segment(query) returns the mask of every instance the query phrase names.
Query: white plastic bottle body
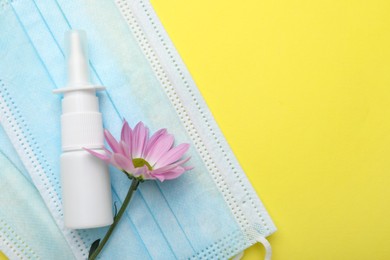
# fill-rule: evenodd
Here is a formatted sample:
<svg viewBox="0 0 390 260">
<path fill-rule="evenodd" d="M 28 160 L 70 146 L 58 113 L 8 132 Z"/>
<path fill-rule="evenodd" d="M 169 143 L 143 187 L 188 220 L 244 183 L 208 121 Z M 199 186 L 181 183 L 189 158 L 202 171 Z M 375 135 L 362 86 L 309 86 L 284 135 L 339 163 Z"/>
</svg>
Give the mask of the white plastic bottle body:
<svg viewBox="0 0 390 260">
<path fill-rule="evenodd" d="M 104 141 L 102 115 L 99 111 L 99 103 L 94 89 L 80 90 L 65 92 L 62 102 L 63 113 L 61 117 L 62 139 L 61 172 L 64 218 L 65 226 L 74 229 L 80 229 L 100 227 L 110 225 L 113 221 L 111 188 L 108 167 L 104 162 L 87 152 L 83 148 L 91 149 L 103 152 Z"/>
<path fill-rule="evenodd" d="M 112 203 L 110 181 L 108 170 L 108 166 L 102 161 L 83 150 L 64 152 L 61 156 L 61 170 L 62 174 L 61 179 L 62 184 L 63 204 L 65 226 L 72 229 L 89 228 L 93 228 L 100 227 L 112 224 L 113 220 L 112 209 Z"/>
</svg>

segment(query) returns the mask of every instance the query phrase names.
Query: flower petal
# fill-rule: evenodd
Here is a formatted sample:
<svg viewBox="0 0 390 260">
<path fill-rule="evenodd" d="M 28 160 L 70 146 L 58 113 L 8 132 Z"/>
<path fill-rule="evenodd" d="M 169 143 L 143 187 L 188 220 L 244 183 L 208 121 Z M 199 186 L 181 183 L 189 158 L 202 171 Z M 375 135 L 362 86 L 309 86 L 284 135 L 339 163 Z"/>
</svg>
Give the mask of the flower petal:
<svg viewBox="0 0 390 260">
<path fill-rule="evenodd" d="M 151 175 L 161 181 L 174 179 L 182 175 L 185 171 L 186 170 L 182 167 L 178 166 L 178 167 L 162 174 L 155 174 L 151 173 Z"/>
<path fill-rule="evenodd" d="M 144 166 L 135 168 L 132 173 L 133 176 L 138 177 L 142 175 L 144 177 L 148 175 L 148 168 L 145 164 Z"/>
<path fill-rule="evenodd" d="M 134 131 L 132 137 L 132 157 L 135 158 L 142 158 L 143 153 L 145 145 L 146 145 L 148 136 L 149 130 L 142 122 L 139 122 L 134 129 Z"/>
<path fill-rule="evenodd" d="M 131 158 L 127 158 L 121 154 L 117 153 L 114 153 L 112 157 L 112 163 L 118 168 L 127 172 L 127 173 L 131 173 L 134 171 L 134 167 Z"/>
<path fill-rule="evenodd" d="M 194 166 L 190 166 L 188 167 L 184 167 L 185 171 L 189 171 L 195 168 Z"/>
<path fill-rule="evenodd" d="M 129 147 L 131 147 L 132 139 L 132 130 L 129 125 L 127 121 L 125 119 L 124 121 L 121 132 L 121 140 L 126 143 Z"/>
<path fill-rule="evenodd" d="M 164 180 L 164 175 L 155 175 L 157 176 L 151 175 L 152 178 L 150 179 L 154 180 L 157 179 L 161 182 L 165 181 Z"/>
<path fill-rule="evenodd" d="M 155 168 L 159 168 L 175 162 L 180 159 L 189 148 L 189 144 L 184 143 L 175 147 L 170 150 L 160 158 L 158 160 L 155 165 Z"/>
<path fill-rule="evenodd" d="M 161 157 L 167 153 L 172 146 L 174 141 L 174 137 L 171 134 L 161 135 L 160 137 L 149 150 L 145 157 L 146 160 L 152 165 L 154 165 Z"/>
<path fill-rule="evenodd" d="M 151 176 L 150 171 L 149 170 L 145 171 L 142 175 L 143 179 L 146 180 L 154 180 L 155 178 Z"/>
<path fill-rule="evenodd" d="M 159 139 L 162 136 L 168 133 L 166 129 L 160 129 L 152 135 L 152 136 L 148 141 L 145 151 L 144 151 L 146 156 L 148 154 L 150 150 Z"/>
<path fill-rule="evenodd" d="M 120 152 L 120 148 L 119 144 L 116 140 L 111 134 L 108 130 L 105 129 L 104 131 L 104 135 L 106 140 L 108 144 L 111 148 L 114 153 Z"/>
<path fill-rule="evenodd" d="M 105 153 L 100 153 L 96 151 L 86 148 L 82 148 L 94 156 L 108 163 L 110 160 L 110 156 L 105 150 Z"/>
<path fill-rule="evenodd" d="M 152 172 L 155 174 L 164 174 L 162 173 L 167 172 L 179 166 L 180 166 L 190 160 L 191 157 L 187 157 L 189 158 L 184 159 L 172 164 L 167 165 L 163 167 L 156 169 L 155 168 Z M 189 168 L 188 166 L 187 168 Z"/>
<path fill-rule="evenodd" d="M 122 139 L 119 144 L 121 148 L 122 154 L 127 158 L 131 158 L 129 159 L 133 158 L 131 156 L 131 151 L 129 146 L 127 145 Z"/>
</svg>

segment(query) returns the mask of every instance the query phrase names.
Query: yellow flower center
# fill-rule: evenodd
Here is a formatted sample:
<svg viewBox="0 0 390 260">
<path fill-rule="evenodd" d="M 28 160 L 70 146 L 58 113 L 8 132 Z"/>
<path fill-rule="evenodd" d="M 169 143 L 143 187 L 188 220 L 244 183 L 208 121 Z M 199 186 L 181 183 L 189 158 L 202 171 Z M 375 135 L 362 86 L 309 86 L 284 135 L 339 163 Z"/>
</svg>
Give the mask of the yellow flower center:
<svg viewBox="0 0 390 260">
<path fill-rule="evenodd" d="M 133 158 L 133 160 L 132 161 L 135 168 L 143 167 L 145 164 L 149 170 L 152 170 L 153 169 L 151 165 L 145 160 L 142 158 Z"/>
</svg>

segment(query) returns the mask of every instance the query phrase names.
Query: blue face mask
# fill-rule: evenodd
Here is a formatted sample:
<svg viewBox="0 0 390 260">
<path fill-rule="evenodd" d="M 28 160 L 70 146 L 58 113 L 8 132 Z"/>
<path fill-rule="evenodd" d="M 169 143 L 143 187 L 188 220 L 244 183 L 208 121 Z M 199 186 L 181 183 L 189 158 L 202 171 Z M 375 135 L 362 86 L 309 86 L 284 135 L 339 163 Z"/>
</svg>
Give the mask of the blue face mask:
<svg viewBox="0 0 390 260">
<path fill-rule="evenodd" d="M 63 36 L 65 31 L 73 28 L 86 30 L 88 37 L 92 79 L 94 83 L 106 86 L 108 91 L 99 94 L 105 127 L 118 137 L 123 118 L 128 119 L 130 126 L 141 120 L 153 131 L 163 127 L 174 134 L 177 141 L 191 143 L 191 165 L 196 168 L 176 180 L 159 183 L 150 181 L 142 184 L 133 199 L 126 214 L 101 255 L 103 259 L 189 259 L 223 259 L 235 255 L 256 242 L 267 243 L 264 238 L 275 231 L 275 227 L 227 144 L 200 94 L 148 2 L 144 1 L 101 1 L 98 6 L 91 1 L 65 1 L 21 0 L 2 3 L 0 21 L 0 120 L 13 145 L 76 258 L 83 259 L 87 257 L 89 247 L 94 240 L 103 236 L 107 229 L 75 230 L 66 229 L 63 224 L 59 170 L 60 144 L 60 97 L 52 94 L 52 90 L 65 85 Z M 111 169 L 113 201 L 122 202 L 130 184 L 126 177 L 115 169 Z"/>
<path fill-rule="evenodd" d="M 0 176 L 0 203 L 1 207 L 0 212 L 0 250 L 4 252 L 10 259 L 58 259 L 58 254 L 63 259 L 74 259 L 72 252 L 63 236 L 40 196 L 38 191 L 31 182 L 28 175 L 8 140 L 4 132 L 0 128 L 0 146 L 3 151 L 0 151 L 0 163 L 1 167 Z"/>
</svg>

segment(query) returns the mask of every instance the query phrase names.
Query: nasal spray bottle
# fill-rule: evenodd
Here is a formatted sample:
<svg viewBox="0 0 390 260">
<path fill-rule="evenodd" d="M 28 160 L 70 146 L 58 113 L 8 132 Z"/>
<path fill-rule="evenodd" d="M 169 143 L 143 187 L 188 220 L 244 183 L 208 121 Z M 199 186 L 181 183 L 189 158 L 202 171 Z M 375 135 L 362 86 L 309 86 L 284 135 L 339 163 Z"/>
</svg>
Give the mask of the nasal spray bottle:
<svg viewBox="0 0 390 260">
<path fill-rule="evenodd" d="M 113 221 L 111 188 L 107 164 L 87 152 L 83 148 L 91 149 L 103 152 L 104 141 L 102 120 L 96 90 L 104 90 L 104 87 L 92 85 L 90 81 L 86 39 L 85 31 L 71 30 L 65 34 L 68 81 L 66 87 L 53 91 L 63 94 L 61 123 L 62 137 L 61 175 L 64 218 L 65 226 L 74 229 L 95 228 L 110 225 Z"/>
</svg>

